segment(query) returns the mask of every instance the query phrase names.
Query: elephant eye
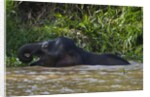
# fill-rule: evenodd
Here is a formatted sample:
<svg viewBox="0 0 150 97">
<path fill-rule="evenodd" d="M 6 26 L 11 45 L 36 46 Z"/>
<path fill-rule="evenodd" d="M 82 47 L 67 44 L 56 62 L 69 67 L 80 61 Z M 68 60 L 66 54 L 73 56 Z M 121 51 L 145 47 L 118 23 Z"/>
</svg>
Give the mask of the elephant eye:
<svg viewBox="0 0 150 97">
<path fill-rule="evenodd" d="M 43 42 L 42 48 L 46 49 L 48 47 L 48 43 L 46 41 L 44 44 Z"/>
</svg>

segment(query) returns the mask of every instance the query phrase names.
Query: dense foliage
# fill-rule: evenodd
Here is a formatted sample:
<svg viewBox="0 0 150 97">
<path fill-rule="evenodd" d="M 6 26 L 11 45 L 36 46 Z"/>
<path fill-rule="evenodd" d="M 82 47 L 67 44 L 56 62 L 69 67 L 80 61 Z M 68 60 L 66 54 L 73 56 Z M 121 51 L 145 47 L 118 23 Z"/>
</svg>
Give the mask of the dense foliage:
<svg viewBox="0 0 150 97">
<path fill-rule="evenodd" d="M 6 48 L 7 66 L 16 66 L 23 65 L 16 59 L 16 53 L 19 47 L 27 43 L 42 41 L 55 38 L 59 36 L 64 36 L 69 37 L 76 41 L 77 45 L 83 48 L 88 51 L 99 53 L 112 53 L 122 55 L 126 58 L 130 60 L 136 60 L 143 61 L 143 8 L 139 7 L 119 6 L 90 5 L 76 4 L 49 3 L 27 2 L 13 2 L 7 0 L 6 3 Z"/>
</svg>

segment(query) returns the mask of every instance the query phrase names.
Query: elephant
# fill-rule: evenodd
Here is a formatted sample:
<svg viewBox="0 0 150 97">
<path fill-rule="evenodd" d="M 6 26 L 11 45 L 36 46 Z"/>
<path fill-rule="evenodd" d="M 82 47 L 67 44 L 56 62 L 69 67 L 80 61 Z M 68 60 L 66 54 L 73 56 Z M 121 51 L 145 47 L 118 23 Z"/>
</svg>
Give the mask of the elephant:
<svg viewBox="0 0 150 97">
<path fill-rule="evenodd" d="M 130 63 L 126 60 L 116 55 L 112 54 L 96 54 L 89 52 L 88 52 L 77 46 L 73 40 L 66 37 L 58 37 L 57 39 L 51 40 L 41 42 L 33 43 L 26 44 L 19 48 L 18 53 L 18 59 L 24 63 L 30 63 L 33 59 L 33 57 L 38 57 L 39 59 L 39 60 L 30 64 L 30 66 L 34 66 L 39 65 L 39 66 L 56 67 L 62 67 L 78 65 L 129 65 Z"/>
</svg>

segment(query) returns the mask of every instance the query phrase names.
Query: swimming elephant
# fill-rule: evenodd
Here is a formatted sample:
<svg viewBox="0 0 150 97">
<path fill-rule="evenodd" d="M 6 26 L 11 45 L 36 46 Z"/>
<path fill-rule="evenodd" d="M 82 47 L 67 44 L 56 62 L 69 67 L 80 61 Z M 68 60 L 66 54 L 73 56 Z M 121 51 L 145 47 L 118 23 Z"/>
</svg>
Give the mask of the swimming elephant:
<svg viewBox="0 0 150 97">
<path fill-rule="evenodd" d="M 83 49 L 76 46 L 73 40 L 70 39 L 65 37 L 60 37 L 53 40 L 50 40 L 42 42 L 26 44 L 21 47 L 18 51 L 18 56 L 19 60 L 25 63 L 28 63 L 32 61 L 33 60 L 33 56 L 35 56 L 39 58 L 39 60 L 35 62 L 30 64 L 30 66 L 41 65 L 41 66 L 56 67 L 61 67 L 77 65 L 126 65 L 130 64 L 129 62 L 122 58 L 113 54 L 96 54 L 88 52 L 84 50 Z"/>
</svg>

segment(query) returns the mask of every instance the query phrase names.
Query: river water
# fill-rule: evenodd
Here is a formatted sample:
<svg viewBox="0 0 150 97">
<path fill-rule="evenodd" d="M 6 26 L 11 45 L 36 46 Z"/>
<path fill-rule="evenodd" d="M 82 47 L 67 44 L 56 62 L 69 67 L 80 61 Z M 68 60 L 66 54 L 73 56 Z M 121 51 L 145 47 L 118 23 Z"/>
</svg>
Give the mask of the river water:
<svg viewBox="0 0 150 97">
<path fill-rule="evenodd" d="M 118 65 L 114 66 L 108 66 L 98 65 L 94 66 L 84 65 L 67 67 L 59 68 L 52 68 L 36 66 L 32 67 L 25 67 L 7 68 L 6 71 L 6 95 L 9 96 L 18 96 L 39 95 L 45 95 L 58 94 L 79 93 L 96 92 L 117 91 L 124 91 L 139 90 L 143 90 L 143 63 L 131 62 L 130 61 L 131 65 L 123 66 Z"/>
</svg>

